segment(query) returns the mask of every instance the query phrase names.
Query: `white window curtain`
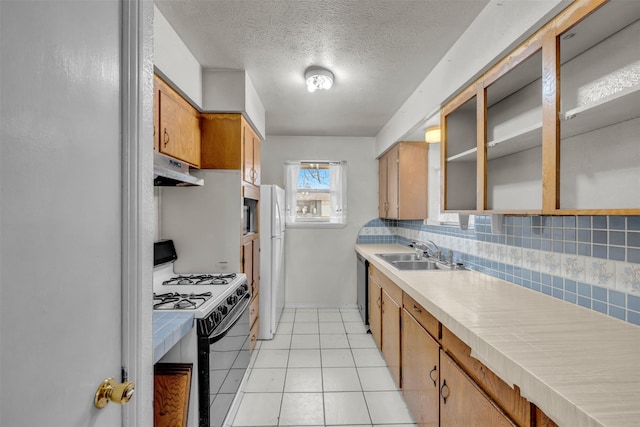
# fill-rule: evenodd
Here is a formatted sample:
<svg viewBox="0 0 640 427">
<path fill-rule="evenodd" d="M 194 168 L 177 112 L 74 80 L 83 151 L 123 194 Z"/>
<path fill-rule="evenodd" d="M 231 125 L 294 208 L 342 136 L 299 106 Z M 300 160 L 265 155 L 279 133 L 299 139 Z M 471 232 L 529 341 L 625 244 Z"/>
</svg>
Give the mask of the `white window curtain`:
<svg viewBox="0 0 640 427">
<path fill-rule="evenodd" d="M 346 190 L 346 165 L 345 161 L 340 163 L 332 163 L 329 165 L 330 175 L 330 196 L 331 202 L 330 223 L 345 224 L 346 222 L 347 209 Z"/>
<path fill-rule="evenodd" d="M 286 187 L 286 223 L 291 224 L 295 223 L 296 217 L 298 183 L 300 167 L 300 163 L 288 163 L 285 165 Z"/>
</svg>

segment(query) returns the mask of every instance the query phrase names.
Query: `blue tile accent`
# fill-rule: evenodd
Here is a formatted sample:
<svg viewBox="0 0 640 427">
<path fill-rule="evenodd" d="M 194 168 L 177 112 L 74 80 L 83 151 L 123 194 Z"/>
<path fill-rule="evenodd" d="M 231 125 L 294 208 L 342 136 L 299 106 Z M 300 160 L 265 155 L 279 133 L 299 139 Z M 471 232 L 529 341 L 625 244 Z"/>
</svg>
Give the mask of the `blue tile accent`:
<svg viewBox="0 0 640 427">
<path fill-rule="evenodd" d="M 585 228 L 590 229 L 591 227 L 591 217 L 589 216 L 579 216 L 578 219 L 578 228 Z"/>
<path fill-rule="evenodd" d="M 593 299 L 601 301 L 607 302 L 607 290 L 608 289 L 597 286 L 593 286 L 592 289 L 592 295 Z"/>
<path fill-rule="evenodd" d="M 595 301 L 595 299 L 592 303 L 593 310 L 606 314 L 607 314 L 607 310 L 608 308 L 607 304 L 599 301 Z"/>
<path fill-rule="evenodd" d="M 454 227 L 426 225 L 420 220 L 403 221 L 374 219 L 368 222 L 366 226 L 381 234 L 357 236 L 357 243 L 391 243 L 407 245 L 412 241 L 400 235 L 391 234 L 392 228 L 431 233 L 437 236 L 452 236 L 470 240 L 475 246 L 475 241 L 536 249 L 545 252 L 576 254 L 589 257 L 640 264 L 640 216 L 505 216 L 503 234 L 492 233 L 489 215 L 477 215 L 475 219 L 475 229 L 463 230 Z M 470 268 L 537 291 L 595 310 L 607 313 L 611 316 L 633 323 L 630 319 L 637 319 L 640 314 L 640 299 L 635 295 L 587 284 L 521 268 L 508 263 L 493 261 L 456 250 L 455 260 L 464 263 Z M 449 248 L 445 245 L 440 245 L 445 254 Z M 443 243 L 438 238 L 429 236 L 439 244 Z M 625 316 L 627 312 L 635 314 Z M 624 306 L 632 305 L 633 309 Z"/>
<path fill-rule="evenodd" d="M 640 216 L 630 216 L 628 217 L 627 218 L 627 230 L 640 230 Z"/>
<path fill-rule="evenodd" d="M 625 216 L 610 216 L 609 219 L 609 228 L 611 229 L 620 230 L 624 230 L 626 226 Z"/>
<path fill-rule="evenodd" d="M 624 232 L 614 231 L 610 231 L 609 234 L 609 244 L 612 245 L 624 246 L 625 244 L 625 234 Z"/>
<path fill-rule="evenodd" d="M 633 247 L 640 247 L 640 232 L 628 232 L 627 235 L 627 242 L 628 246 Z"/>
<path fill-rule="evenodd" d="M 592 250 L 592 256 L 595 257 L 603 259 L 607 259 L 607 246 L 601 245 L 593 245 Z"/>
<path fill-rule="evenodd" d="M 575 228 L 576 226 L 576 217 L 574 216 L 565 216 L 563 219 L 564 227 L 570 227 Z"/>
<path fill-rule="evenodd" d="M 591 286 L 587 284 L 582 283 L 578 283 L 578 295 L 591 298 Z"/>
<path fill-rule="evenodd" d="M 605 231 L 595 231 L 594 229 L 593 233 L 592 238 L 593 243 L 600 244 L 607 244 L 607 232 Z"/>
<path fill-rule="evenodd" d="M 627 295 L 627 309 L 635 311 L 640 312 L 640 297 L 639 297 L 632 295 Z"/>
<path fill-rule="evenodd" d="M 577 301 L 577 295 L 574 293 L 569 292 L 565 292 L 564 295 L 564 300 L 568 302 L 573 303 L 575 304 Z"/>
<path fill-rule="evenodd" d="M 612 260 L 621 261 L 625 261 L 625 248 L 623 247 L 616 247 L 613 246 L 609 247 L 609 252 L 608 259 Z"/>
<path fill-rule="evenodd" d="M 591 231 L 589 230 L 578 230 L 578 241 L 581 242 L 591 242 Z"/>
<path fill-rule="evenodd" d="M 605 216 L 593 216 L 592 219 L 592 224 L 594 229 L 606 229 L 607 227 L 607 217 Z"/>
<path fill-rule="evenodd" d="M 591 256 L 591 244 L 578 244 L 578 255 L 587 256 Z"/>
<path fill-rule="evenodd" d="M 626 310 L 617 306 L 609 305 L 609 315 L 613 317 L 617 318 L 621 320 L 626 321 Z"/>
<path fill-rule="evenodd" d="M 608 300 L 610 304 L 616 305 L 622 307 L 626 307 L 626 296 L 624 293 L 617 291 L 609 289 L 608 292 Z"/>
<path fill-rule="evenodd" d="M 578 305 L 579 305 L 586 308 L 591 309 L 591 299 L 585 297 L 579 296 L 578 299 Z"/>
<path fill-rule="evenodd" d="M 194 324 L 194 317 L 193 313 L 181 312 L 165 312 L 167 313 L 153 311 L 153 336 L 154 358 L 154 364 L 158 361 L 183 337 L 191 330 Z"/>
<path fill-rule="evenodd" d="M 562 289 L 564 288 L 563 283 L 563 279 L 560 277 L 553 276 L 553 287 L 555 288 Z"/>
<path fill-rule="evenodd" d="M 633 324 L 638 325 L 640 326 L 640 313 L 635 312 L 631 311 L 627 311 L 627 321 Z"/>
</svg>

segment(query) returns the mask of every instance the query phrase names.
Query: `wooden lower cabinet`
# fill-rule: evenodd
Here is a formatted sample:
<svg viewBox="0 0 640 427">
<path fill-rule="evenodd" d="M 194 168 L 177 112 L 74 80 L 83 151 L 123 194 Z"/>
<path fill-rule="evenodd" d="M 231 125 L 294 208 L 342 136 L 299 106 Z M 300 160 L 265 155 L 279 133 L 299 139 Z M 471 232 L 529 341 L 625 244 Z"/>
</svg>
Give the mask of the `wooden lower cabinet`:
<svg viewBox="0 0 640 427">
<path fill-rule="evenodd" d="M 396 384 L 399 388 L 401 385 L 400 362 L 400 335 L 401 329 L 400 325 L 401 313 L 401 306 L 382 288 L 382 305 L 381 309 L 382 315 L 382 352 Z"/>
<path fill-rule="evenodd" d="M 419 427 L 454 426 L 487 426 L 496 427 L 509 426 L 538 427 L 542 426 L 557 427 L 546 415 L 523 397 L 517 385 L 510 386 L 477 359 L 471 357 L 471 348 L 445 327 L 433 315 L 374 266 L 369 265 L 369 326 L 373 337 L 384 358 L 397 386 L 401 388 L 404 398 Z"/>
<path fill-rule="evenodd" d="M 417 426 L 422 427 L 438 427 L 440 422 L 439 409 L 439 364 L 440 345 L 409 313 L 406 309 L 402 309 L 402 390 L 405 400 L 415 419 Z"/>
<path fill-rule="evenodd" d="M 385 359 L 397 386 L 401 386 L 400 344 L 402 292 L 398 287 L 370 264 L 369 285 L 369 325 L 373 338 Z"/>
<path fill-rule="evenodd" d="M 374 279 L 371 274 L 369 277 L 369 327 L 374 340 L 379 348 L 381 348 L 382 340 L 382 317 L 381 313 L 382 301 L 382 288 Z"/>
<path fill-rule="evenodd" d="M 520 391 L 517 386 L 511 387 L 481 362 L 471 356 L 471 348 L 464 343 L 454 334 L 445 327 L 441 328 L 442 337 L 441 341 L 442 347 L 464 370 L 477 384 L 480 384 L 486 394 L 502 408 L 509 417 L 519 425 L 524 426 L 528 426 L 532 425 L 531 414 L 531 404 L 524 398 L 520 395 Z"/>
<path fill-rule="evenodd" d="M 257 320 L 253 325 L 250 330 L 250 349 L 252 352 L 254 348 L 256 344 L 259 331 L 259 323 Z"/>
<path fill-rule="evenodd" d="M 242 262 L 242 268 L 247 278 L 247 284 L 249 287 L 252 297 L 249 310 L 250 310 L 250 349 L 253 350 L 259 333 L 259 289 L 260 251 L 259 238 L 258 234 L 254 234 L 243 238 L 241 258 Z"/>
<path fill-rule="evenodd" d="M 449 356 L 441 349 L 440 358 L 440 374 L 441 378 L 440 389 L 440 426 L 486 426 L 499 427 L 516 426 L 502 411 Z"/>
</svg>

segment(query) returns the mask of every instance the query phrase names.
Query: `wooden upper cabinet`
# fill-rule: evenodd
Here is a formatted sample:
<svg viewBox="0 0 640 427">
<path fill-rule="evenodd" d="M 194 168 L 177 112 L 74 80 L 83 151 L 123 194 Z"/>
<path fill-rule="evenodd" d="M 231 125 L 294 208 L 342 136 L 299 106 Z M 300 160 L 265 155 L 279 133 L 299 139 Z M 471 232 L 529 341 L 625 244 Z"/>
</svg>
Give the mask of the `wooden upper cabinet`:
<svg viewBox="0 0 640 427">
<path fill-rule="evenodd" d="M 381 218 L 398 219 L 423 219 L 427 217 L 427 178 L 428 174 L 427 153 L 427 144 L 423 142 L 399 142 L 379 159 L 379 214 Z"/>
<path fill-rule="evenodd" d="M 243 139 L 243 151 L 244 155 L 243 162 L 243 181 L 259 186 L 260 184 L 260 140 L 249 124 L 243 119 L 242 129 Z"/>
<path fill-rule="evenodd" d="M 163 81 L 155 75 L 154 82 L 154 149 L 173 158 L 183 161 L 195 167 L 200 167 L 200 128 L 198 111 L 193 107 Z"/>
<path fill-rule="evenodd" d="M 640 151 L 636 140 L 640 128 L 640 86 L 637 79 L 640 45 L 637 41 L 640 28 L 640 2 L 619 0 L 577 0 L 442 107 L 443 144 L 441 151 L 442 197 L 443 210 L 460 212 L 569 215 L 584 214 L 636 215 L 640 213 Z"/>
<path fill-rule="evenodd" d="M 243 181 L 256 186 L 260 185 L 260 140 L 256 133 L 250 125 L 241 114 L 223 114 L 214 113 L 201 115 L 200 124 L 202 135 L 202 159 L 201 168 L 206 169 L 237 169 L 242 171 Z"/>
<path fill-rule="evenodd" d="M 549 38 L 549 44 L 559 48 L 559 54 L 548 61 L 555 67 L 551 70 L 559 75 L 560 87 L 559 102 L 551 110 L 560 118 L 556 134 L 557 150 L 551 154 L 558 164 L 557 195 L 552 201 L 560 214 L 587 214 L 640 215 L 640 151 L 638 137 L 640 130 L 640 1 L 613 0 L 606 3 L 591 13 L 588 8 L 579 15 L 561 22 L 555 36 Z M 582 14 L 587 16 L 580 20 Z"/>
</svg>

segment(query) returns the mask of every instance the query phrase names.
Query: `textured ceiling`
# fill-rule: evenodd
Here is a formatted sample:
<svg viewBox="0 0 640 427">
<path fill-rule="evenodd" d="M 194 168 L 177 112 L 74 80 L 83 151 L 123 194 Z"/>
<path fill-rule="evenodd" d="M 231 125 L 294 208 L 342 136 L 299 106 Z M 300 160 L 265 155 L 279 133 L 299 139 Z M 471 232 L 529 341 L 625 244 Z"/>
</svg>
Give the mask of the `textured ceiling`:
<svg viewBox="0 0 640 427">
<path fill-rule="evenodd" d="M 343 136 L 375 136 L 486 5 L 489 0 L 156 0 L 156 5 L 204 68 L 229 69 L 246 69 L 266 109 L 266 135 Z M 329 91 L 307 92 L 303 76 L 305 69 L 313 65 L 329 68 L 335 75 L 334 87 Z"/>
</svg>

